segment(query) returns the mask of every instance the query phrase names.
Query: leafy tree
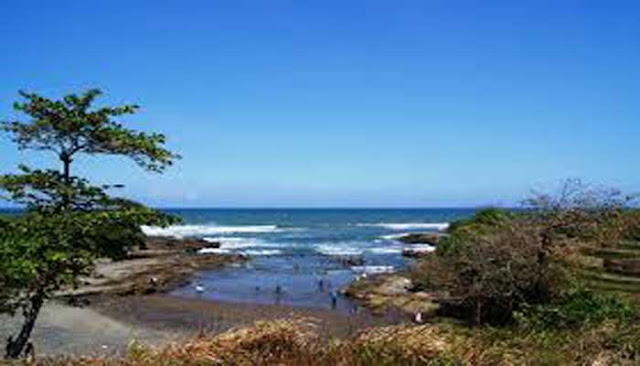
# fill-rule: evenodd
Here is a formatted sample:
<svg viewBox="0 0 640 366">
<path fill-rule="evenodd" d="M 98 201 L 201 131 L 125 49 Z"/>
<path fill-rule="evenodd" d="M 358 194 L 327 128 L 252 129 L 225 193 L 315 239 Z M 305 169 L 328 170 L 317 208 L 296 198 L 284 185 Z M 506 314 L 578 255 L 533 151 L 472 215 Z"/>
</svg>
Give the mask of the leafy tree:
<svg viewBox="0 0 640 366">
<path fill-rule="evenodd" d="M 24 206 L 27 210 L 20 216 L 0 221 L 0 311 L 14 314 L 20 310 L 25 320 L 19 334 L 7 342 L 6 355 L 9 359 L 19 357 L 30 336 L 43 303 L 61 289 L 77 285 L 78 277 L 90 272 L 95 258 L 102 256 L 121 258 L 132 244 L 139 243 L 143 238 L 139 225 L 169 225 L 178 219 L 129 200 L 110 195 L 108 191 L 121 185 L 94 186 L 86 179 L 72 175 L 71 168 L 77 154 L 98 155 L 116 155 L 129 158 L 149 172 L 162 172 L 180 157 L 164 148 L 165 138 L 162 134 L 140 132 L 126 128 L 114 118 L 135 113 L 139 107 L 134 105 L 94 108 L 93 103 L 102 92 L 94 88 L 78 95 L 70 94 L 59 100 L 51 100 L 33 93 L 19 92 L 26 101 L 14 104 L 14 108 L 30 117 L 27 122 L 13 121 L 0 122 L 0 128 L 9 134 L 19 148 L 53 152 L 61 163 L 61 170 L 40 170 L 21 165 L 17 174 L 0 175 L 0 189 L 5 192 L 4 198 Z"/>
</svg>

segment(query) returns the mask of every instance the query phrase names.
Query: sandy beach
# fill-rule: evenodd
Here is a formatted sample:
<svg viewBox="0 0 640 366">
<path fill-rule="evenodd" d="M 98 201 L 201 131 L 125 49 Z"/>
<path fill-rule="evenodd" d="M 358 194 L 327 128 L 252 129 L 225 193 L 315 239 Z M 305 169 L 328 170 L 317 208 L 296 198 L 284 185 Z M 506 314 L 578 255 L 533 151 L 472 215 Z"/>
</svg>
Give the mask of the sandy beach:
<svg viewBox="0 0 640 366">
<path fill-rule="evenodd" d="M 120 261 L 99 261 L 92 277 L 82 279 L 82 285 L 77 288 L 59 292 L 58 298 L 48 301 L 43 308 L 33 333 L 32 339 L 38 355 L 112 355 L 126 351 L 128 345 L 134 341 L 150 345 L 160 345 L 195 336 L 202 333 L 214 334 L 239 326 L 249 325 L 256 321 L 296 317 L 312 318 L 317 320 L 322 334 L 328 339 L 334 337 L 345 337 L 370 326 L 385 324 L 402 319 L 401 315 L 374 316 L 363 308 L 357 313 L 348 313 L 344 311 L 294 306 L 228 302 L 179 297 L 167 294 L 171 290 L 189 282 L 191 277 L 200 270 L 219 268 L 246 259 L 238 256 L 194 255 L 193 251 L 210 244 L 196 241 L 154 238 L 149 240 L 147 249 L 133 251 L 128 259 Z M 1 316 L 0 321 L 0 338 L 5 339 L 11 334 L 18 333 L 22 317 Z"/>
<path fill-rule="evenodd" d="M 195 336 L 202 333 L 215 334 L 238 326 L 249 325 L 256 321 L 296 317 L 312 318 L 317 320 L 322 334 L 328 339 L 334 337 L 345 337 L 370 326 L 386 324 L 398 319 L 391 314 L 387 317 L 373 316 L 369 313 L 349 314 L 331 310 L 274 305 L 217 302 L 206 300 L 188 299 L 162 294 L 136 296 L 105 296 L 89 298 L 90 305 L 78 307 L 56 301 L 48 302 L 43 309 L 32 336 L 38 355 L 110 355 L 125 352 L 128 345 L 134 341 L 150 345 L 160 345 Z M 20 317 L 11 318 L 4 316 L 0 318 L 0 337 L 6 339 L 10 333 L 18 330 L 20 323 Z"/>
</svg>

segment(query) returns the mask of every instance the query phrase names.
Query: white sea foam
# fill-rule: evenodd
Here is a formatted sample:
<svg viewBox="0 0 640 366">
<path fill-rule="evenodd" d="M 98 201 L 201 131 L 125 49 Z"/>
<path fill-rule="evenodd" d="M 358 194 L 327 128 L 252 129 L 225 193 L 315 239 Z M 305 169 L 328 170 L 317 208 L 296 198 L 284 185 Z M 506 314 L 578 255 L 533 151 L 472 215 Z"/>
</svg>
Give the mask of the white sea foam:
<svg viewBox="0 0 640 366">
<path fill-rule="evenodd" d="M 382 238 L 386 240 L 395 240 L 412 233 L 408 233 L 404 232 L 406 233 L 402 233 L 390 234 L 381 236 L 381 238 Z"/>
<path fill-rule="evenodd" d="M 253 256 L 270 256 L 283 254 L 281 250 L 273 249 L 270 250 L 266 249 L 264 250 L 246 250 L 241 253 L 246 255 Z"/>
<path fill-rule="evenodd" d="M 200 254 L 229 254 L 232 252 L 231 251 L 227 249 L 217 248 L 200 248 L 197 253 Z"/>
<path fill-rule="evenodd" d="M 350 268 L 353 272 L 360 273 L 374 274 L 381 273 L 389 273 L 394 271 L 394 267 L 392 266 L 355 266 Z"/>
<path fill-rule="evenodd" d="M 375 248 L 371 248 L 367 249 L 368 252 L 376 254 L 397 254 L 402 252 L 402 248 L 398 247 L 377 247 Z"/>
<path fill-rule="evenodd" d="M 164 228 L 149 226 L 142 226 L 141 228 L 144 233 L 149 236 L 154 236 L 173 237 L 180 238 L 190 236 L 214 235 L 240 233 L 265 233 L 278 232 L 282 230 L 275 225 L 258 225 L 236 226 L 201 225 L 175 225 Z"/>
<path fill-rule="evenodd" d="M 283 243 L 276 243 L 264 242 L 262 239 L 249 237 L 206 237 L 202 239 L 211 243 L 220 243 L 220 248 L 231 249 L 238 249 L 258 247 L 265 248 L 281 248 L 289 246 Z"/>
<path fill-rule="evenodd" d="M 436 247 L 431 245 L 425 244 L 420 244 L 418 245 L 413 245 L 409 247 L 406 248 L 407 251 L 414 252 L 432 252 L 436 250 Z"/>
<path fill-rule="evenodd" d="M 254 238 L 230 237 L 204 237 L 203 240 L 214 243 L 220 243 L 220 248 L 227 249 L 231 250 L 236 249 L 248 248 L 258 246 L 260 242 L 258 239 Z"/>
<path fill-rule="evenodd" d="M 357 226 L 368 226 L 379 227 L 391 230 L 405 230 L 422 229 L 437 230 L 441 231 L 446 229 L 449 227 L 449 223 L 363 223 L 361 224 L 357 224 Z"/>
<path fill-rule="evenodd" d="M 363 254 L 363 250 L 359 248 L 354 248 L 353 246 L 346 243 L 341 244 L 321 244 L 316 246 L 316 251 L 323 255 L 332 256 L 355 256 Z"/>
</svg>

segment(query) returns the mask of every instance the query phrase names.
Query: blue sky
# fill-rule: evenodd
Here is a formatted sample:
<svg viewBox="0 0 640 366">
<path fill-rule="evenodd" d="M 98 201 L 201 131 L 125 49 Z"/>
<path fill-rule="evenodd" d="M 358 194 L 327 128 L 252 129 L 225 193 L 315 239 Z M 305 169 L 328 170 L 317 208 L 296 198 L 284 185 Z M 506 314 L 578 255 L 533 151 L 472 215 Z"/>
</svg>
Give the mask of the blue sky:
<svg viewBox="0 0 640 366">
<path fill-rule="evenodd" d="M 458 206 L 514 203 L 534 189 L 546 188 L 569 176 L 640 192 L 640 106 L 640 3 L 633 1 L 239 1 L 57 1 L 0 2 L 0 115 L 5 120 L 15 116 L 10 107 L 20 88 L 53 96 L 97 86 L 106 91 L 105 103 L 140 103 L 142 113 L 126 120 L 132 127 L 161 131 L 169 135 L 169 146 L 185 156 L 164 176 L 144 174 L 127 160 L 82 158 L 75 170 L 100 182 L 125 182 L 125 194 L 158 206 Z M 11 171 L 18 162 L 49 165 L 49 156 L 17 152 L 5 137 L 0 142 L 0 171 Z"/>
</svg>

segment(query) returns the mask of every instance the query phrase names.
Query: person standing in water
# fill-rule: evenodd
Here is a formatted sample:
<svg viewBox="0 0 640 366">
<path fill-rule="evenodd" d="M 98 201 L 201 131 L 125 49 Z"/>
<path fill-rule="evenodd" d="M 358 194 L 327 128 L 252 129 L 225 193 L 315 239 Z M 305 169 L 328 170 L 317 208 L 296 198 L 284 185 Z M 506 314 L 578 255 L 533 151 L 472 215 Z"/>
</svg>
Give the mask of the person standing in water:
<svg viewBox="0 0 640 366">
<path fill-rule="evenodd" d="M 331 307 L 332 309 L 336 309 L 337 305 L 337 292 L 335 291 L 331 291 L 330 295 L 331 297 Z"/>
</svg>

